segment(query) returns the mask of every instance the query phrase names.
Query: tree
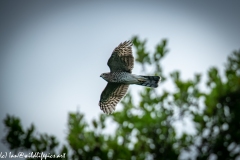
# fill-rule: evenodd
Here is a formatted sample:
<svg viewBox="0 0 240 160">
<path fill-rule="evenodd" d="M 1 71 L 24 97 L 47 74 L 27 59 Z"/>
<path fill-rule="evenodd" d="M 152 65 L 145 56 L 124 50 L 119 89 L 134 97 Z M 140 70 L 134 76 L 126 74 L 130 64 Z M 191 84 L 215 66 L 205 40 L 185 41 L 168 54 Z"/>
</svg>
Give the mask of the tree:
<svg viewBox="0 0 240 160">
<path fill-rule="evenodd" d="M 233 159 L 240 158 L 240 55 L 240 51 L 236 51 L 229 56 L 224 72 L 226 73 L 221 78 L 217 68 L 213 67 L 208 72 L 207 91 L 201 91 L 199 85 L 201 82 L 201 74 L 194 75 L 193 79 L 185 81 L 181 79 L 179 71 L 174 71 L 170 75 L 176 88 L 174 92 L 164 90 L 160 93 L 155 90 L 149 88 L 145 88 L 139 92 L 140 101 L 134 103 L 132 95 L 130 91 L 122 101 L 123 109 L 110 115 L 101 114 L 98 119 L 94 119 L 90 125 L 84 120 L 84 116 L 81 112 L 69 113 L 68 126 L 68 137 L 67 135 L 68 146 L 62 146 L 60 151 L 56 151 L 59 144 L 55 137 L 44 134 L 36 135 L 34 125 L 25 131 L 23 129 L 19 119 L 13 116 L 8 115 L 4 121 L 7 131 L 6 135 L 3 140 L 5 144 L 9 146 L 9 149 L 16 152 L 20 150 L 38 152 L 44 152 L 61 155 L 66 153 L 66 157 L 62 159 L 120 159 L 200 159 Z M 162 40 L 156 47 L 154 53 L 149 53 L 145 48 L 146 40 L 141 41 L 138 37 L 131 38 L 136 51 L 136 62 L 141 65 L 144 72 L 147 67 L 151 67 L 153 73 L 147 73 L 158 75 L 161 73 L 163 83 L 167 80 L 162 67 L 161 62 L 168 52 L 167 45 L 167 40 Z M 183 133 L 180 137 L 176 135 L 176 130 L 173 126 L 174 123 L 181 121 L 186 117 L 190 117 L 195 125 L 196 134 Z M 109 135 L 102 133 L 106 126 L 106 119 L 112 119 L 118 126 L 114 134 Z"/>
</svg>

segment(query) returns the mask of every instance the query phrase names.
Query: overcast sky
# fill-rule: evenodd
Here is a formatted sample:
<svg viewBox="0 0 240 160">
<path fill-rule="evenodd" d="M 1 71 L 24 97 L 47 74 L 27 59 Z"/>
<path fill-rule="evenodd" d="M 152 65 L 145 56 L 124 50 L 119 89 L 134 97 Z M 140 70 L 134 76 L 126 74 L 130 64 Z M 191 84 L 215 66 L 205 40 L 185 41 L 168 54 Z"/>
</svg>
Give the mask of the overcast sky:
<svg viewBox="0 0 240 160">
<path fill-rule="evenodd" d="M 147 1 L 143 2 L 135 1 L 116 2 L 76 1 L 9 1 L 0 1 L 0 115 L 0 139 L 4 135 L 2 131 L 4 127 L 2 121 L 8 114 L 17 116 L 22 120 L 23 126 L 28 127 L 33 122 L 40 133 L 54 134 L 62 143 L 66 137 L 67 125 L 67 117 L 69 112 L 75 112 L 78 105 L 80 111 L 84 113 L 88 121 L 102 113 L 98 105 L 100 95 L 106 84 L 104 80 L 99 77 L 101 73 L 109 71 L 107 61 L 112 51 L 119 43 L 129 39 L 136 34 L 142 39 L 147 39 L 147 49 L 153 51 L 156 44 L 164 38 L 168 39 L 168 47 L 170 51 L 163 63 L 165 74 L 174 70 L 179 69 L 184 79 L 192 78 L 194 73 L 206 73 L 210 66 L 216 66 L 222 69 L 227 57 L 231 52 L 240 48 L 240 3 L 236 1 L 164 1 Z M 134 73 L 138 74 L 142 71 L 138 65 L 133 69 Z M 7 149 L 0 143 L 0 152 Z M 131 86 L 131 90 L 138 89 L 138 86 Z M 169 87 L 162 85 L 158 89 Z"/>
</svg>

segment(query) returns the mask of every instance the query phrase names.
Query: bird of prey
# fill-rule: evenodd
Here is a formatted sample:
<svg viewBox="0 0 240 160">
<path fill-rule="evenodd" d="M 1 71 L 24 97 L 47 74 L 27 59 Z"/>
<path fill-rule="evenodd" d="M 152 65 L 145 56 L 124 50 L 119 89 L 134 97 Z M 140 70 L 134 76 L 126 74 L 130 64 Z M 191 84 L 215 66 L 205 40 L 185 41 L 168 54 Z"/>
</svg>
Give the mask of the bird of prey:
<svg viewBox="0 0 240 160">
<path fill-rule="evenodd" d="M 119 44 L 119 46 L 114 49 L 111 56 L 108 61 L 108 65 L 111 71 L 107 73 L 103 73 L 99 76 L 101 77 L 108 82 L 100 97 L 99 105 L 101 110 L 105 113 L 109 114 L 113 112 L 114 111 L 117 104 L 125 95 L 127 91 L 130 84 L 135 84 L 154 88 L 158 87 L 158 83 L 160 79 L 161 80 L 159 76 L 143 76 L 139 75 L 131 74 L 134 64 L 134 58 L 132 54 L 132 50 L 131 48 L 132 44 L 131 41 L 126 41 L 124 42 Z"/>
</svg>

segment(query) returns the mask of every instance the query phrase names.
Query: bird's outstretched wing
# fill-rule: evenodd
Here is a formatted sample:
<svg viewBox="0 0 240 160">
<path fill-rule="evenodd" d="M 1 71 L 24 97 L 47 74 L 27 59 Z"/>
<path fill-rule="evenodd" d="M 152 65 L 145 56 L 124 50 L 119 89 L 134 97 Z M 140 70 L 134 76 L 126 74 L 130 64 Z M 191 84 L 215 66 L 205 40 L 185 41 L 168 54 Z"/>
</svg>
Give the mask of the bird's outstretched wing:
<svg viewBox="0 0 240 160">
<path fill-rule="evenodd" d="M 111 57 L 109 58 L 108 63 L 107 63 L 112 73 L 113 72 L 120 71 L 127 72 L 131 73 L 134 63 L 134 58 L 132 54 L 132 50 L 131 48 L 132 44 L 131 41 L 125 41 L 124 43 L 120 43 L 118 47 L 116 47 L 112 53 Z"/>
<path fill-rule="evenodd" d="M 116 83 L 108 83 L 104 90 L 103 91 L 100 98 L 99 105 L 101 109 L 103 112 L 108 114 L 113 112 L 114 111 L 117 104 L 124 96 L 126 94 L 129 85 Z"/>
</svg>

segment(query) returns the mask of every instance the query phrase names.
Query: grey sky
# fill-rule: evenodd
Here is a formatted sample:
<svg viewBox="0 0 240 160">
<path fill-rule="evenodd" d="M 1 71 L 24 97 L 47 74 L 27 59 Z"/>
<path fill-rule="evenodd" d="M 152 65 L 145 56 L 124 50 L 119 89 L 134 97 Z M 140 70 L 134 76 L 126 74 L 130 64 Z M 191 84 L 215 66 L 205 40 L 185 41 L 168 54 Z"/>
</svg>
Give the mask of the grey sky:
<svg viewBox="0 0 240 160">
<path fill-rule="evenodd" d="M 101 112 L 98 106 L 99 97 L 106 83 L 99 75 L 109 70 L 106 63 L 113 49 L 121 42 L 129 39 L 134 35 L 149 39 L 147 45 L 149 51 L 153 51 L 156 44 L 163 38 L 168 38 L 168 47 L 170 51 L 163 63 L 165 74 L 174 70 L 180 70 L 184 78 L 191 78 L 194 73 L 205 73 L 210 66 L 217 66 L 221 69 L 227 57 L 233 50 L 239 49 L 240 45 L 240 3 L 236 1 L 180 1 L 163 1 L 159 2 L 155 1 L 141 2 L 136 1 L 128 2 L 110 2 L 56 1 L 0 1 L 0 102 L 0 122 L 7 114 L 14 115 L 21 118 L 24 128 L 34 122 L 38 131 L 42 133 L 55 134 L 62 142 L 66 136 L 68 111 L 75 112 L 78 105 L 80 110 L 85 113 L 87 120 L 97 117 Z M 0 138 L 2 138 L 4 125 L 0 123 Z M 136 66 L 132 72 L 141 73 L 140 67 Z M 162 85 L 157 89 L 172 87 Z M 131 90 L 138 89 L 138 86 L 131 86 Z M 0 151 L 5 150 L 1 143 Z"/>
</svg>

